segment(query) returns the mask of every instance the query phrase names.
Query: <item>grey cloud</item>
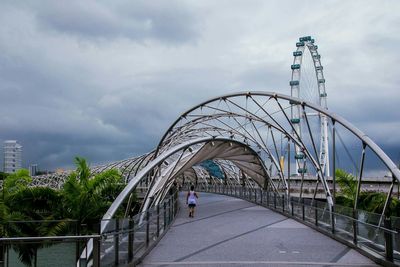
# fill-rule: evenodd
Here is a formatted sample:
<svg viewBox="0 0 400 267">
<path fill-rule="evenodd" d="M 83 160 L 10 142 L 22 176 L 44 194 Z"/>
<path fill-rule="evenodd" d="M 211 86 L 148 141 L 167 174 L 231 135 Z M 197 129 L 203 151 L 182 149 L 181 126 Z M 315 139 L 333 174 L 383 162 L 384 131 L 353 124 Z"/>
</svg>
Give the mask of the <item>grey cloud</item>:
<svg viewBox="0 0 400 267">
<path fill-rule="evenodd" d="M 108 40 L 116 38 L 125 38 L 142 41 L 147 39 L 175 43 L 187 42 L 196 39 L 198 34 L 198 23 L 195 13 L 187 7 L 185 2 L 177 1 L 170 1 L 166 2 L 160 1 L 138 1 L 128 2 L 122 1 L 108 2 L 85 2 L 77 1 L 61 2 L 47 1 L 44 6 L 42 3 L 29 6 L 35 13 L 40 25 L 48 29 L 64 34 L 68 34 L 77 36 L 83 39 L 89 39 L 93 38 L 101 40 Z"/>
<path fill-rule="evenodd" d="M 348 119 L 395 156 L 399 146 L 392 133 L 399 129 L 397 103 L 399 98 L 397 66 L 400 56 L 397 48 L 398 38 L 394 34 L 400 16 L 395 13 L 397 2 L 383 5 L 372 1 L 359 5 L 345 2 L 318 3 L 307 1 L 299 9 L 289 4 L 276 4 L 260 1 L 250 5 L 246 2 L 115 1 L 111 2 L 25 2 L 5 1 L 0 4 L 0 126 L 0 141 L 7 139 L 18 139 L 24 147 L 24 164 L 35 162 L 43 168 L 69 167 L 75 155 L 86 156 L 93 164 L 131 157 L 151 150 L 168 127 L 181 113 L 209 98 L 238 91 L 265 90 L 289 94 L 290 65 L 293 59 L 292 52 L 298 37 L 311 32 L 319 45 L 327 81 L 328 103 L 330 110 Z"/>
</svg>

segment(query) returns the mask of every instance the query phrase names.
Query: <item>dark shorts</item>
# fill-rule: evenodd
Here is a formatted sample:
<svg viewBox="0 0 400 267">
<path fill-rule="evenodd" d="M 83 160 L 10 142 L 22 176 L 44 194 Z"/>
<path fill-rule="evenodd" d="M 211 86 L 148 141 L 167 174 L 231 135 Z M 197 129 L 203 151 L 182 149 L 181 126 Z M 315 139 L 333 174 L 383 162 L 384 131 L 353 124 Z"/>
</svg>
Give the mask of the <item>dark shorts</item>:
<svg viewBox="0 0 400 267">
<path fill-rule="evenodd" d="M 190 208 L 193 208 L 197 205 L 195 204 L 188 204 L 189 209 Z"/>
</svg>

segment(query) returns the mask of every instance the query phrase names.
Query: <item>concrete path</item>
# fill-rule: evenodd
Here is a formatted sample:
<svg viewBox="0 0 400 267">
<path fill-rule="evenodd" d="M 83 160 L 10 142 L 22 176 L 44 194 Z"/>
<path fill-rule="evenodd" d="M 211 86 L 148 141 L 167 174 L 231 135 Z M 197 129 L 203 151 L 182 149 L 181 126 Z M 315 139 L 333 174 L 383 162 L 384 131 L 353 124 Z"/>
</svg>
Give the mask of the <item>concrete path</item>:
<svg viewBox="0 0 400 267">
<path fill-rule="evenodd" d="M 363 266 L 378 266 L 366 257 L 338 242 L 306 226 L 263 207 L 238 199 L 225 196 L 205 193 L 200 193 L 199 203 L 194 218 L 189 218 L 183 200 L 183 193 L 181 197 L 181 209 L 178 216 L 170 229 L 159 243 L 144 260 L 140 266 L 189 266 L 193 267 L 208 266 L 247 266 L 251 267 L 266 266 Z"/>
</svg>

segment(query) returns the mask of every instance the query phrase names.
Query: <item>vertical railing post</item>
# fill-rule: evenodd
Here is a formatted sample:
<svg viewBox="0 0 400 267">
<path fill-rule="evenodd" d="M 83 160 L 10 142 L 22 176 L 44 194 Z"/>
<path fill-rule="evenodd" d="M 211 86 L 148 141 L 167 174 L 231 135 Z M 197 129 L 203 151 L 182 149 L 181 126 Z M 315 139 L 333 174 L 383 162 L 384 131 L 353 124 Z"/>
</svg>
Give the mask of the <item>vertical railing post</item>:
<svg viewBox="0 0 400 267">
<path fill-rule="evenodd" d="M 97 238 L 93 238 L 93 267 L 100 267 L 100 237 L 95 237 Z"/>
<path fill-rule="evenodd" d="M 358 228 L 358 215 L 357 210 L 353 209 L 353 242 L 356 246 L 357 244 L 358 239 L 357 241 Z"/>
<path fill-rule="evenodd" d="M 393 235 L 392 233 L 385 230 L 384 234 L 385 240 L 385 249 L 386 259 L 389 261 L 393 262 Z M 391 222 L 390 217 L 386 217 L 384 221 L 384 227 L 387 229 L 391 230 Z"/>
<path fill-rule="evenodd" d="M 150 246 L 149 245 L 150 239 L 150 211 L 148 210 L 146 210 L 146 247 Z"/>
<path fill-rule="evenodd" d="M 160 205 L 158 204 L 156 209 L 157 211 L 157 228 L 156 232 L 157 238 L 159 237 L 160 233 Z"/>
<path fill-rule="evenodd" d="M 315 224 L 318 228 L 318 203 L 319 202 L 315 201 L 314 210 L 315 210 L 314 214 L 315 212 Z"/>
<path fill-rule="evenodd" d="M 269 207 L 269 201 L 270 203 L 269 199 L 270 201 L 269 196 L 269 191 L 267 188 L 266 195 L 267 199 L 266 204 L 267 202 L 267 207 Z"/>
<path fill-rule="evenodd" d="M 285 196 L 283 193 L 282 198 L 282 212 L 285 213 Z"/>
<path fill-rule="evenodd" d="M 276 196 L 276 192 L 274 192 L 274 209 L 276 209 L 276 204 L 277 206 L 276 199 L 277 201 Z"/>
<path fill-rule="evenodd" d="M 175 206 L 174 195 L 172 195 L 171 198 L 171 205 L 172 203 L 171 210 L 171 221 L 173 220 L 175 213 Z"/>
<path fill-rule="evenodd" d="M 334 210 L 335 212 L 334 207 L 336 206 L 332 206 L 330 210 L 331 216 L 331 230 L 332 234 L 335 234 L 335 217 Z"/>
<path fill-rule="evenodd" d="M 168 205 L 169 206 L 168 209 L 168 224 L 169 226 L 172 220 L 172 203 L 171 198 L 169 198 Z"/>
<path fill-rule="evenodd" d="M 167 221 L 166 223 L 167 219 L 166 208 L 167 205 L 165 201 L 163 203 L 163 213 L 164 217 L 163 226 L 164 232 L 166 229 L 166 225 Z"/>
<path fill-rule="evenodd" d="M 114 242 L 114 262 L 116 266 L 119 264 L 119 219 L 115 219 L 115 225 Z"/>
<path fill-rule="evenodd" d="M 302 220 L 305 221 L 305 202 L 303 197 L 302 202 Z"/>
<path fill-rule="evenodd" d="M 133 219 L 129 219 L 129 226 L 128 243 L 128 260 L 130 263 L 133 259 L 133 254 L 134 236 L 134 221 Z"/>
<path fill-rule="evenodd" d="M 291 208 L 291 214 L 293 218 L 294 216 L 294 208 L 295 208 L 293 203 L 295 202 L 291 200 L 291 196 L 289 199 L 289 204 Z"/>
</svg>

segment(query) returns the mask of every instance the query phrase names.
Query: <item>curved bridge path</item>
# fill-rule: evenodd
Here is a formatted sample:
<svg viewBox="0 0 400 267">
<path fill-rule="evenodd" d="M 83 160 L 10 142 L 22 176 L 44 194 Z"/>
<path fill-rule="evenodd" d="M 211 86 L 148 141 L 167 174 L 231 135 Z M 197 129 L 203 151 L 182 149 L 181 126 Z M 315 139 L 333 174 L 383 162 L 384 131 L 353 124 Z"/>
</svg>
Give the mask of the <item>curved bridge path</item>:
<svg viewBox="0 0 400 267">
<path fill-rule="evenodd" d="M 182 192 L 180 197 L 181 209 L 175 221 L 169 230 L 159 243 L 147 256 L 139 266 L 189 266 L 193 267 L 212 266 L 247 266 L 251 267 L 280 266 L 378 266 L 370 260 L 354 250 L 300 223 L 265 208 L 243 200 L 226 196 L 199 192 L 199 204 L 194 218 L 189 218 L 184 201 L 185 196 Z"/>
</svg>

